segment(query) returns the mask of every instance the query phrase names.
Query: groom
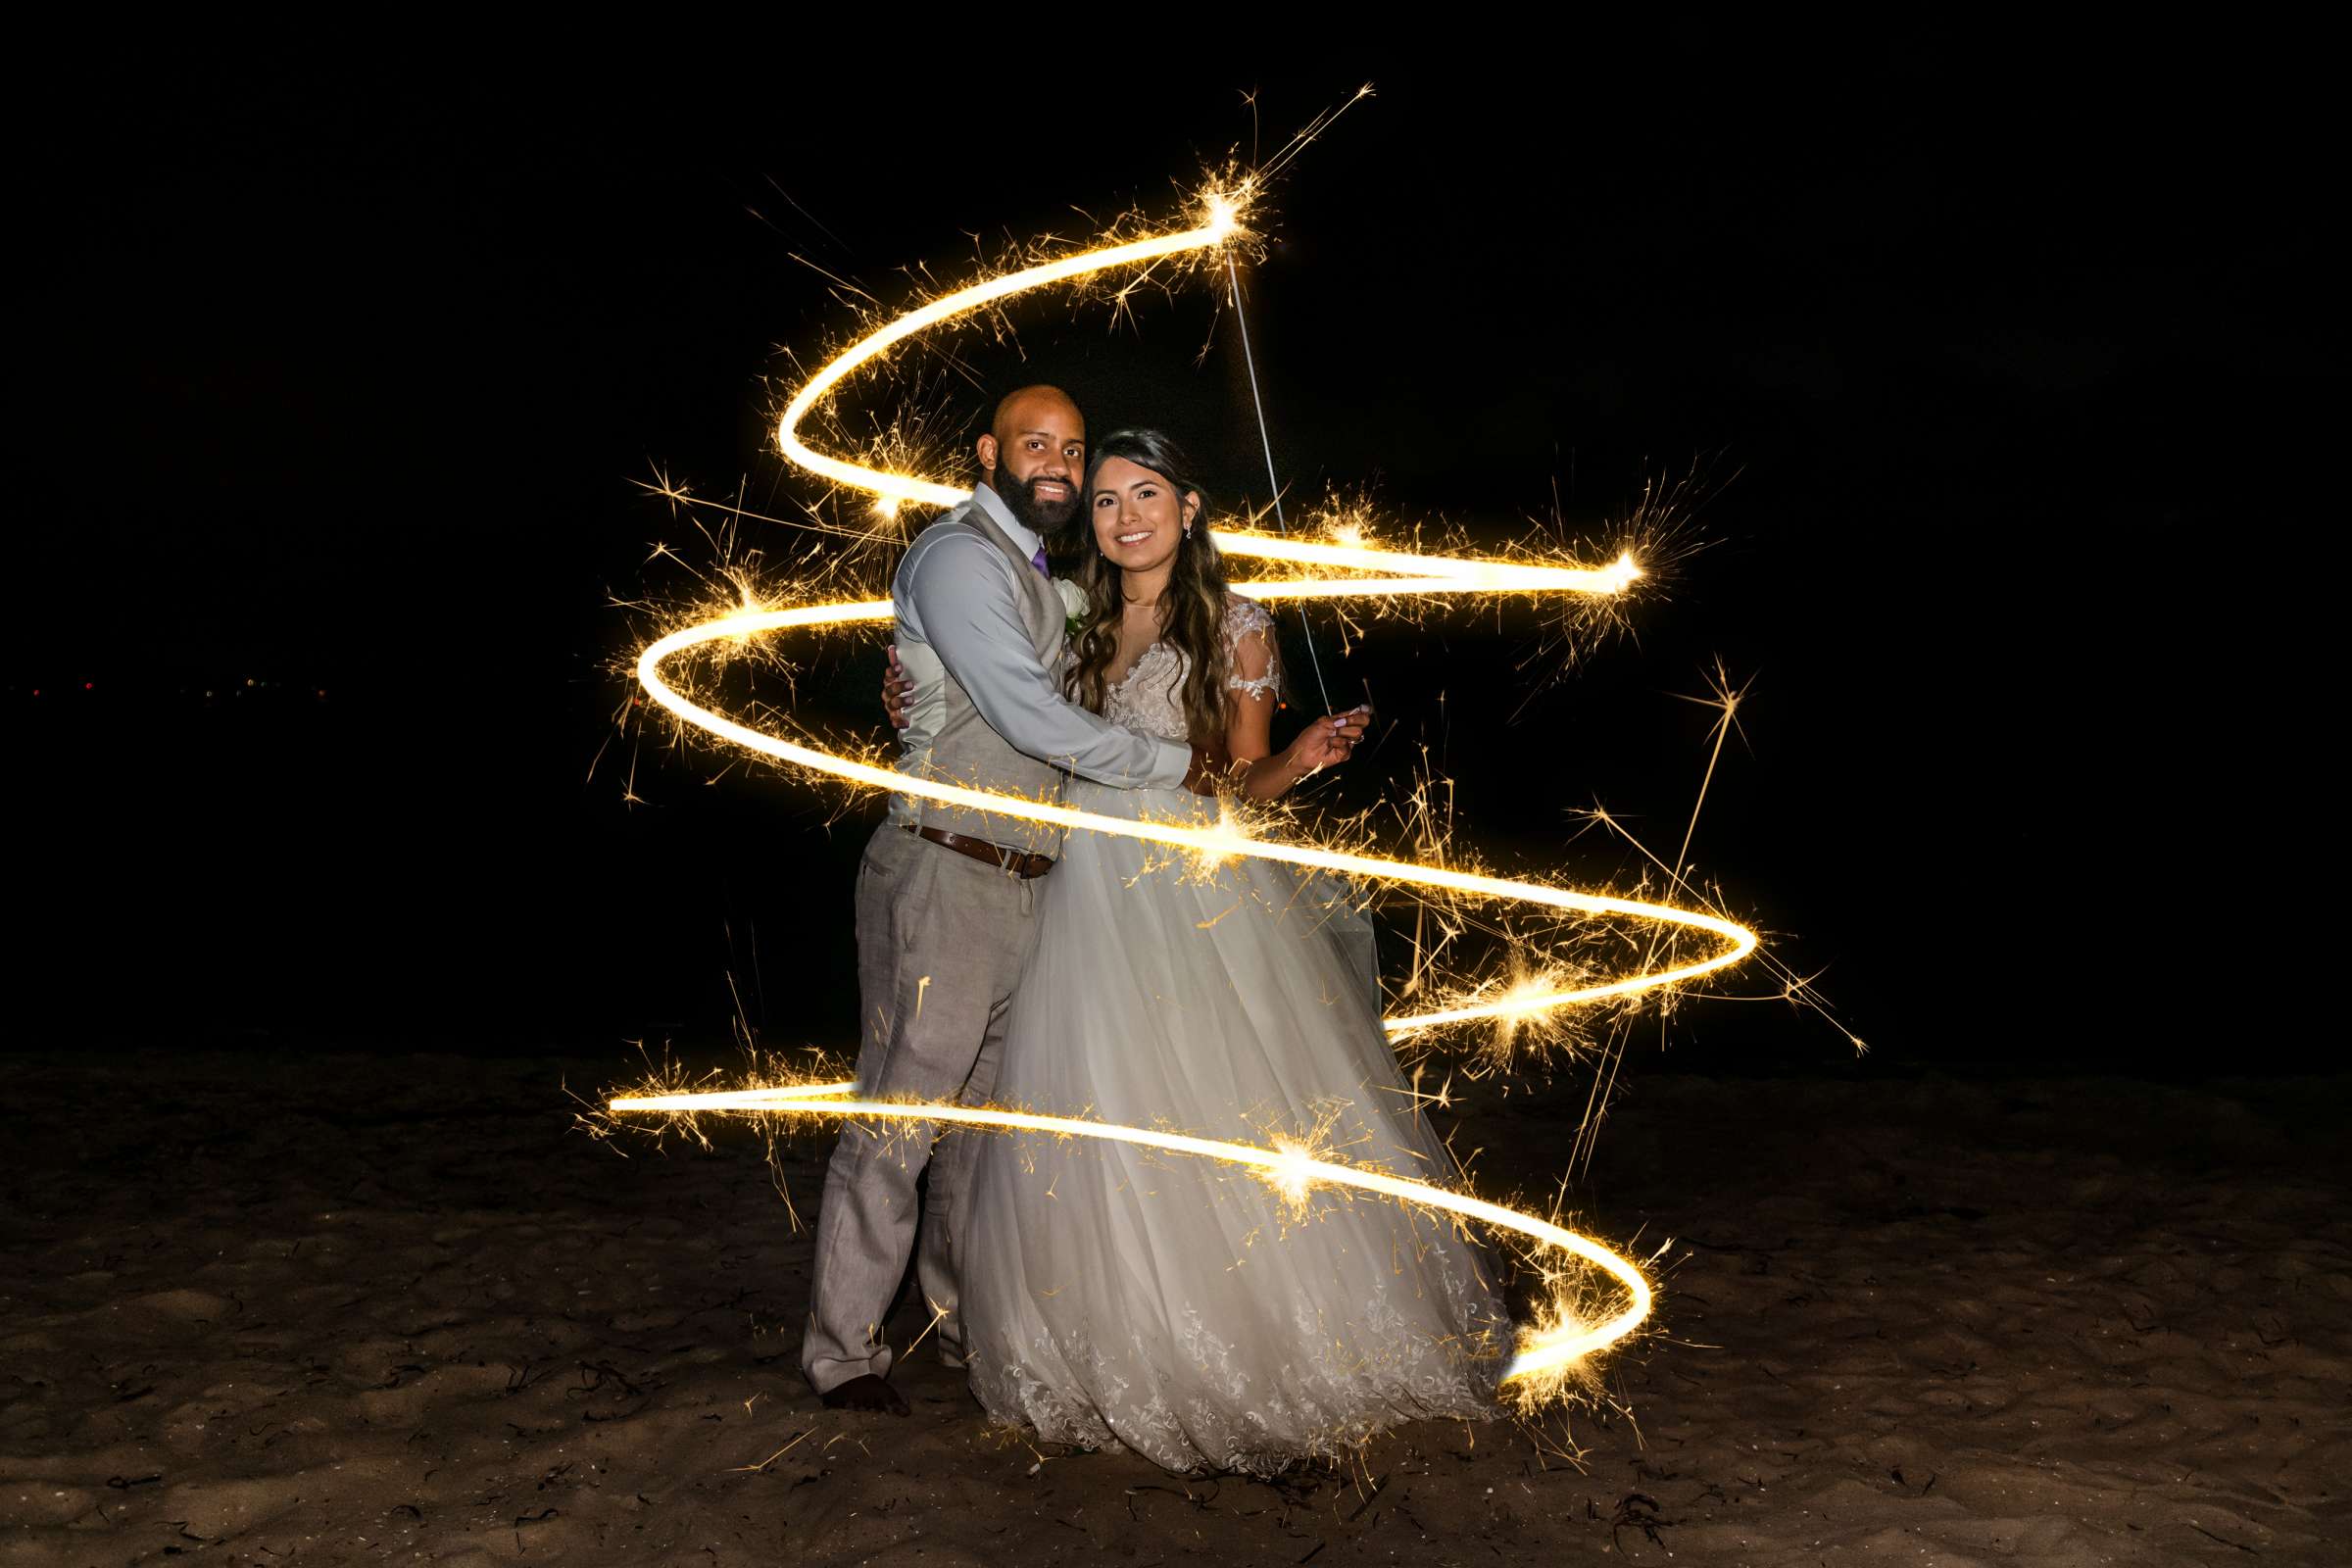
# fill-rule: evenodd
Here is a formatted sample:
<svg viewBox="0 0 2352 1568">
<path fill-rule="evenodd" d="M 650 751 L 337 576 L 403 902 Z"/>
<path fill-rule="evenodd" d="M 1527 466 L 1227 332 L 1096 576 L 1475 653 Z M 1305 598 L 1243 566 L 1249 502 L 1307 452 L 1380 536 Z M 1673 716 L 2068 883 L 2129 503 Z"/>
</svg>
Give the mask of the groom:
<svg viewBox="0 0 2352 1568">
<path fill-rule="evenodd" d="M 929 525 L 908 550 L 893 581 L 896 646 L 915 689 L 898 766 L 906 774 L 1034 799 L 1058 799 L 1062 769 L 1115 788 L 1182 787 L 1212 794 L 1213 760 L 1203 751 L 1120 728 L 1063 700 L 1052 670 L 1064 637 L 1066 610 L 1048 574 L 1045 543 L 1079 513 L 1087 432 L 1076 403 L 1054 386 L 1029 386 L 1004 397 L 975 448 L 983 475 L 971 499 Z M 1060 849 L 1060 830 L 1028 819 L 897 796 L 860 860 L 856 915 L 862 1034 L 858 1069 L 858 1098 L 982 1103 L 993 1094 L 1009 999 L 1033 941 L 1038 885 Z M 941 1318 L 943 1354 L 961 1359 L 951 1212 L 977 1147 L 973 1136 L 947 1137 L 933 1159 L 934 1122 L 888 1133 L 854 1122 L 844 1128 L 828 1166 L 819 1214 L 811 1309 L 803 1348 L 804 1372 L 829 1407 L 907 1413 L 906 1401 L 886 1381 L 893 1353 L 879 1336 L 916 1238 L 916 1179 L 931 1166 L 916 1261 L 918 1285 Z"/>
</svg>

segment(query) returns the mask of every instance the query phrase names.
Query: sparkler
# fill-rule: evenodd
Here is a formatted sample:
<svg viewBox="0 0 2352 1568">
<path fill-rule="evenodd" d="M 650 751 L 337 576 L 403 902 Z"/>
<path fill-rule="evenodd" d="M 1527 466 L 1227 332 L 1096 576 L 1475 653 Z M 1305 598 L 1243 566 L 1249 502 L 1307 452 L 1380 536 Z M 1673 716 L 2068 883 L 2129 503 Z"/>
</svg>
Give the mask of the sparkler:
<svg viewBox="0 0 2352 1568">
<path fill-rule="evenodd" d="M 1143 839 L 1211 860 L 1243 855 L 1348 876 L 1592 917 L 1624 917 L 1712 939 L 1704 956 L 1586 984 L 1525 983 L 1489 998 L 1385 1021 L 1393 1036 L 1487 1018 L 1506 1026 L 1554 1010 L 1682 985 L 1739 962 L 1758 946 L 1755 932 L 1712 912 L 1255 835 L 1227 816 L 1217 824 L 1115 817 L 919 777 L 757 728 L 688 698 L 664 672 L 674 660 L 714 643 L 741 645 L 779 633 L 854 627 L 890 619 L 888 599 L 767 608 L 747 607 L 670 631 L 640 651 L 635 675 L 647 697 L 689 726 L 778 761 L 861 786 L 1082 831 Z M 1596 1243 L 1544 1219 L 1444 1188 L 1322 1157 L 1297 1144 L 1271 1148 L 1004 1108 L 856 1100 L 856 1085 L 838 1082 L 614 1098 L 612 1111 L 810 1113 L 1046 1132 L 1148 1147 L 1253 1167 L 1288 1192 L 1322 1184 L 1363 1191 L 1485 1223 L 1569 1254 L 1615 1280 L 1625 1298 L 1614 1313 L 1593 1322 L 1558 1298 L 1541 1329 L 1526 1332 L 1505 1376 L 1524 1390 L 1549 1386 L 1591 1353 L 1632 1333 L 1648 1313 L 1653 1293 L 1641 1268 Z M 844 380 L 922 331 L 1032 290 L 1174 258 L 1220 254 L 1248 235 L 1242 220 L 1253 182 L 1246 178 L 1201 193 L 1195 226 L 1100 247 L 979 280 L 886 322 L 819 368 L 789 401 L 776 427 L 779 450 L 797 466 L 838 486 L 870 494 L 887 517 L 903 505 L 956 506 L 970 492 L 915 475 L 861 465 L 815 450 L 799 428 Z M 1494 594 L 1619 596 L 1641 573 L 1630 552 L 1604 566 L 1395 551 L 1249 530 L 1212 531 L 1225 554 L 1302 567 L 1321 574 L 1235 582 L 1234 591 L 1259 600 Z"/>
</svg>

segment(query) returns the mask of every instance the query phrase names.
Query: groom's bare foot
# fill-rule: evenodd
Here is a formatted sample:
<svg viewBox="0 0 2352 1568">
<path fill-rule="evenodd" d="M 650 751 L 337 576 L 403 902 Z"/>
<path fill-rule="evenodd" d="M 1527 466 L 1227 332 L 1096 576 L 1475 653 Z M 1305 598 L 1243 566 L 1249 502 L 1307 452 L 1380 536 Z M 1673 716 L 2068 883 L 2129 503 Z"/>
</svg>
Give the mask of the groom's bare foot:
<svg viewBox="0 0 2352 1568">
<path fill-rule="evenodd" d="M 879 1376 L 862 1374 L 822 1393 L 821 1399 L 827 1408 L 879 1412 L 905 1417 L 909 1413 L 909 1407 L 904 1397 Z"/>
</svg>

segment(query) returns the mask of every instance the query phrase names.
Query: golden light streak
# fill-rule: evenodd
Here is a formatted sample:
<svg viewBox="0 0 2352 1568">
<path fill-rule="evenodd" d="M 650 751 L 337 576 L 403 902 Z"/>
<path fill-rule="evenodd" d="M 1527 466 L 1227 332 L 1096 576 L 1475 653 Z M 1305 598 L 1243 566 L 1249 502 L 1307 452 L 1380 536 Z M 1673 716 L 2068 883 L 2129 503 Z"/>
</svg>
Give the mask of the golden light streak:
<svg viewBox="0 0 2352 1568">
<path fill-rule="evenodd" d="M 685 723 L 772 760 L 874 789 L 1058 826 L 1162 844 L 1210 861 L 1243 855 L 1329 872 L 1585 915 L 1628 917 L 1711 936 L 1716 950 L 1699 958 L 1587 985 L 1518 984 L 1498 996 L 1385 1022 L 1392 1035 L 1481 1019 L 1512 1020 L 1690 982 L 1740 961 L 1758 946 L 1752 930 L 1706 911 L 1250 835 L 1227 809 L 1216 824 L 1127 819 L 917 777 L 757 729 L 686 698 L 663 674 L 667 662 L 710 643 L 884 621 L 893 614 L 888 599 L 768 609 L 748 607 L 674 630 L 641 650 L 635 673 L 647 697 Z M 1615 1279 L 1626 1298 L 1614 1315 L 1591 1323 L 1559 1293 L 1539 1328 L 1525 1332 L 1505 1378 L 1528 1387 L 1553 1387 L 1586 1356 L 1633 1332 L 1650 1311 L 1652 1289 L 1640 1268 L 1595 1242 L 1542 1218 L 1432 1185 L 1322 1158 L 1294 1141 L 1273 1149 L 1089 1120 L 980 1106 L 859 1101 L 852 1083 L 617 1097 L 612 1111 L 807 1113 L 955 1123 L 1101 1139 L 1250 1166 L 1295 1201 L 1319 1183 L 1361 1190 L 1478 1221 L 1563 1251 Z M 1250 181 L 1201 197 L 1201 223 L 1189 229 L 1098 248 L 977 281 L 889 321 L 825 364 L 790 400 L 777 426 L 778 447 L 792 463 L 838 485 L 871 494 L 884 517 L 909 503 L 949 508 L 969 498 L 969 491 L 908 474 L 868 467 L 815 451 L 798 427 L 847 377 L 924 330 L 1036 288 L 1220 247 L 1241 236 Z M 1246 530 L 1216 530 L 1212 536 L 1225 554 L 1358 575 L 1254 579 L 1233 585 L 1250 598 L 1368 598 L 1473 593 L 1621 595 L 1642 570 L 1630 552 L 1603 567 L 1378 550 L 1351 536 L 1315 540 Z"/>
<path fill-rule="evenodd" d="M 819 453 L 800 439 L 797 426 L 838 383 L 902 341 L 957 317 L 1028 290 L 1184 253 L 1216 248 L 1239 231 L 1239 197 L 1212 190 L 1202 198 L 1206 222 L 1200 227 L 1085 252 L 1018 271 L 986 278 L 898 318 L 858 342 L 818 370 L 789 403 L 778 424 L 778 443 L 784 455 L 801 467 L 843 485 L 871 492 L 884 501 L 953 506 L 968 498 L 969 492 L 919 478 L 866 468 Z"/>
<path fill-rule="evenodd" d="M 1555 1373 L 1633 1332 L 1649 1313 L 1653 1289 L 1639 1267 L 1591 1240 L 1544 1219 L 1476 1198 L 1378 1170 L 1313 1157 L 1299 1145 L 1268 1148 L 1097 1121 L 1001 1108 L 858 1100 L 854 1082 L 757 1089 L 621 1097 L 609 1102 L 612 1111 L 807 1113 L 927 1122 L 952 1122 L 977 1127 L 1097 1139 L 1230 1162 L 1258 1171 L 1289 1197 L 1321 1185 L 1355 1189 L 1461 1216 L 1570 1253 L 1614 1279 L 1626 1295 L 1622 1309 L 1599 1323 L 1567 1322 L 1545 1334 L 1527 1334 L 1503 1377 L 1507 1383 Z"/>
<path fill-rule="evenodd" d="M 778 760 L 878 789 L 970 809 L 1014 815 L 1064 828 L 1139 839 L 1217 858 L 1239 854 L 1333 872 L 1585 914 L 1626 916 L 1690 928 L 1722 939 L 1721 949 L 1704 958 L 1596 984 L 1487 1002 L 1389 1023 L 1392 1032 L 1593 1002 L 1692 980 L 1737 962 L 1757 946 L 1753 931 L 1715 914 L 1654 903 L 1245 835 L 1226 820 L 1214 826 L 1122 818 L 914 776 L 828 752 L 750 727 L 691 701 L 667 682 L 661 667 L 672 657 L 707 643 L 783 630 L 889 618 L 891 602 L 882 600 L 726 614 L 671 633 L 643 649 L 637 663 L 638 680 L 654 702 L 692 725 Z"/>
<path fill-rule="evenodd" d="M 1024 292 L 1126 267 L 1222 246 L 1242 231 L 1241 214 L 1250 192 L 1246 180 L 1232 193 L 1212 188 L 1200 198 L 1207 221 L 1196 228 L 1088 251 L 981 280 L 900 317 L 854 343 L 817 370 L 789 402 L 777 424 L 777 444 L 785 458 L 815 475 L 875 496 L 877 509 L 890 517 L 907 501 L 950 508 L 969 499 L 970 490 L 862 466 L 816 451 L 800 434 L 799 427 L 837 385 L 904 341 L 939 324 Z M 1623 592 L 1640 570 L 1629 554 L 1607 567 L 1586 568 L 1396 553 L 1250 531 L 1216 529 L 1211 536 L 1226 554 L 1354 570 L 1417 573 L 1338 587 L 1324 581 L 1237 583 L 1236 590 L 1253 597 L 1382 597 L 1401 593 L 1566 591 L 1608 594 Z"/>
</svg>

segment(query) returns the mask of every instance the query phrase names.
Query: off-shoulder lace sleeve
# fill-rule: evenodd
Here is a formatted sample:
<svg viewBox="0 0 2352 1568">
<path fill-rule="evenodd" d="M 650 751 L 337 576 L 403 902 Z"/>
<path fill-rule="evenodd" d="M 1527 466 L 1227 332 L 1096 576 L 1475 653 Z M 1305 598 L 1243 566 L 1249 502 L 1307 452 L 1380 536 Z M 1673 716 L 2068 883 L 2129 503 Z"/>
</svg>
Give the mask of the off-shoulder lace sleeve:
<svg viewBox="0 0 2352 1568">
<path fill-rule="evenodd" d="M 1256 601 L 1238 595 L 1228 595 L 1222 630 L 1231 672 L 1226 683 L 1229 690 L 1252 697 L 1279 695 L 1282 690 L 1278 649 L 1271 616 Z M 1251 639 L 1262 652 L 1262 673 L 1255 676 L 1246 675 L 1244 667 L 1260 668 L 1261 661 L 1253 657 L 1245 659 L 1245 642 Z"/>
</svg>

